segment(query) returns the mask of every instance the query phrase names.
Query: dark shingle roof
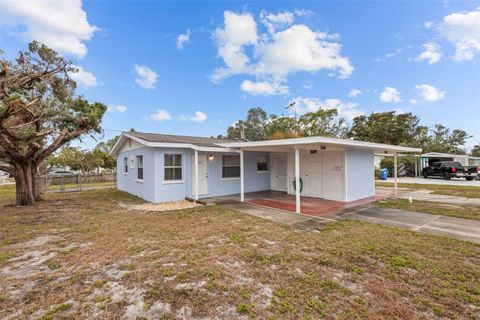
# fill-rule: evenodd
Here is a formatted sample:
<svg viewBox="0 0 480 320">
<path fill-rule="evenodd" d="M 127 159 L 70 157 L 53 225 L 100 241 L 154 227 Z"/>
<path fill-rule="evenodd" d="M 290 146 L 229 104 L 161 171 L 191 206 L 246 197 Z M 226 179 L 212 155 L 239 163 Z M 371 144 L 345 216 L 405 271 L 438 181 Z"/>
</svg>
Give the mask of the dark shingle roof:
<svg viewBox="0 0 480 320">
<path fill-rule="evenodd" d="M 238 142 L 238 140 L 234 140 L 220 139 L 204 137 L 186 136 L 151 133 L 131 132 L 125 132 L 128 134 L 149 142 L 154 142 L 177 143 L 182 143 L 205 147 L 215 147 L 218 143 Z"/>
</svg>

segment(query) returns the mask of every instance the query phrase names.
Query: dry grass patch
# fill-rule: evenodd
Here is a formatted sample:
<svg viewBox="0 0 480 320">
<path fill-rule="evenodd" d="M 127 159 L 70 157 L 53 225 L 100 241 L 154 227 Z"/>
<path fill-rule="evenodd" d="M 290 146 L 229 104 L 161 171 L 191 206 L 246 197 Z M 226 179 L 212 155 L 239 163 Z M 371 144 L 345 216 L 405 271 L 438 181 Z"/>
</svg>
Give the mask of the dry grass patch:
<svg viewBox="0 0 480 320">
<path fill-rule="evenodd" d="M 398 188 L 404 188 L 414 190 L 422 189 L 431 190 L 433 194 L 437 194 L 470 198 L 480 198 L 480 181 L 479 183 L 479 187 L 471 186 L 442 185 L 426 184 L 404 183 L 398 183 Z M 380 182 L 376 181 L 376 186 L 381 187 L 386 187 L 393 188 L 395 183 L 391 182 Z"/>
<path fill-rule="evenodd" d="M 118 202 L 138 205 L 143 201 L 116 190 L 98 190 L 68 194 L 50 194 L 34 208 L 0 207 L 0 252 L 5 258 L 0 261 L 0 318 L 11 316 L 18 318 L 114 318 L 139 319 L 178 318 L 237 319 L 260 318 L 264 319 L 375 318 L 478 318 L 480 314 L 480 245 L 355 221 L 346 221 L 328 225 L 318 233 L 300 231 L 279 224 L 215 207 L 202 207 L 163 214 L 132 212 L 119 207 Z M 4 203 L 14 201 L 11 197 L 1 199 Z"/>
<path fill-rule="evenodd" d="M 444 204 L 435 202 L 421 201 L 416 201 L 416 200 L 411 203 L 405 199 L 391 198 L 376 202 L 375 205 L 377 207 L 384 208 L 388 208 L 399 209 L 409 211 L 423 212 L 454 217 L 477 220 L 480 220 L 480 206 L 465 206 L 448 204 Z"/>
</svg>

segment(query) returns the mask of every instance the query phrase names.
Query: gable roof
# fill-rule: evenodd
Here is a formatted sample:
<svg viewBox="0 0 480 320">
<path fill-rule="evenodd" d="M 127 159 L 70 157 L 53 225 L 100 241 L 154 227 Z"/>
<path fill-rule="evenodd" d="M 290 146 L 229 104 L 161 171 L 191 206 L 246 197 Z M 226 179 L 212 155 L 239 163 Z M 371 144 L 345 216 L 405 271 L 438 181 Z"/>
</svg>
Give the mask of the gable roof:
<svg viewBox="0 0 480 320">
<path fill-rule="evenodd" d="M 120 137 L 110 151 L 110 155 L 116 155 L 121 148 L 122 145 L 130 139 L 139 143 L 147 147 L 188 148 L 203 151 L 228 151 L 227 148 L 219 146 L 220 143 L 228 143 L 235 142 L 235 140 L 220 139 L 214 138 L 190 136 L 173 135 L 153 133 L 131 132 L 122 132 Z"/>
<path fill-rule="evenodd" d="M 152 133 L 128 132 L 129 135 L 136 137 L 145 141 L 152 142 L 174 143 L 189 144 L 206 147 L 218 147 L 218 144 L 223 143 L 235 142 L 235 140 L 220 139 L 214 138 L 203 137 L 189 136 L 175 135 Z"/>
</svg>

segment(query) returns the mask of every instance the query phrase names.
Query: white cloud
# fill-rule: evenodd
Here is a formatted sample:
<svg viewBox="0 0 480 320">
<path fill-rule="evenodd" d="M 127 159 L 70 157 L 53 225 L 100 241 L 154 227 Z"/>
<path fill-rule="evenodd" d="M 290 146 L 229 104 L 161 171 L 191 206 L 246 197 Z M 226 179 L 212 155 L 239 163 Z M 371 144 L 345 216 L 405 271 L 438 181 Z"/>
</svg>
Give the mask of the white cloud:
<svg viewBox="0 0 480 320">
<path fill-rule="evenodd" d="M 409 102 L 413 105 L 414 105 L 418 104 L 418 100 L 414 99 L 410 99 Z"/>
<path fill-rule="evenodd" d="M 157 82 L 158 75 L 157 73 L 146 66 L 135 65 L 134 67 L 136 75 L 135 82 L 142 87 L 146 89 L 151 89 L 155 88 L 156 80 Z"/>
<path fill-rule="evenodd" d="M 278 82 L 271 82 L 265 81 L 253 82 L 249 80 L 244 80 L 241 85 L 241 90 L 252 95 L 262 95 L 266 96 L 277 95 L 283 95 L 288 93 L 289 89 L 287 86 L 285 86 Z"/>
<path fill-rule="evenodd" d="M 196 111 L 195 114 L 195 116 L 191 118 L 192 121 L 199 122 L 203 122 L 207 119 L 207 115 L 204 113 L 200 111 Z"/>
<path fill-rule="evenodd" d="M 286 11 L 275 14 L 266 12 L 263 9 L 260 13 L 260 19 L 261 23 L 265 26 L 270 33 L 274 33 L 278 29 L 291 25 L 294 21 L 294 13 Z"/>
<path fill-rule="evenodd" d="M 380 94 L 380 99 L 382 102 L 391 103 L 398 103 L 402 101 L 401 96 L 399 92 L 396 88 L 389 87 L 385 87 L 384 91 Z"/>
<path fill-rule="evenodd" d="M 184 45 L 188 43 L 190 39 L 190 31 L 188 28 L 186 32 L 187 33 L 178 35 L 177 39 L 176 44 L 177 49 L 182 50 L 183 50 L 184 46 Z"/>
<path fill-rule="evenodd" d="M 348 95 L 348 97 L 353 98 L 354 98 L 362 94 L 362 91 L 358 89 L 352 88 L 354 89 L 351 89 Z"/>
<path fill-rule="evenodd" d="M 307 80 L 307 81 L 304 82 L 303 87 L 304 89 L 309 90 L 313 88 L 313 84 L 312 82 Z"/>
<path fill-rule="evenodd" d="M 321 100 L 316 98 L 300 97 L 296 97 L 289 102 L 295 102 L 295 107 L 298 114 L 305 114 L 305 113 L 318 111 L 320 109 L 337 109 L 339 116 L 351 121 L 357 116 L 364 114 L 362 110 L 358 109 L 358 104 L 350 102 L 344 102 L 339 99 L 331 99 Z"/>
<path fill-rule="evenodd" d="M 85 57 L 87 50 L 85 42 L 91 39 L 98 28 L 88 22 L 86 13 L 82 7 L 82 2 L 78 0 L 70 1 L 2 1 L 2 25 L 14 27 L 21 26 L 25 28 L 20 34 L 26 41 L 36 40 L 60 52 L 74 55 L 79 58 Z"/>
<path fill-rule="evenodd" d="M 439 100 L 443 98 L 446 94 L 446 92 L 444 91 L 439 90 L 433 86 L 428 84 L 419 84 L 421 85 L 416 85 L 415 88 L 418 94 L 423 100 L 428 101 L 430 102 Z"/>
<path fill-rule="evenodd" d="M 440 47 L 438 44 L 431 42 L 427 42 L 429 43 L 424 43 L 422 46 L 423 50 L 421 54 L 414 60 L 419 61 L 427 61 L 429 65 L 430 64 L 433 64 L 438 62 L 442 56 L 442 54 L 440 51 Z"/>
<path fill-rule="evenodd" d="M 127 107 L 122 105 L 118 105 L 114 106 L 108 106 L 107 109 L 108 112 L 113 112 L 122 113 L 126 111 L 127 109 Z"/>
<path fill-rule="evenodd" d="M 453 13 L 444 17 L 443 21 L 439 26 L 440 33 L 445 39 L 455 45 L 456 48 L 453 60 L 460 61 L 472 60 L 478 54 L 480 54 L 480 7 L 479 7 L 472 11 L 463 13 Z"/>
<path fill-rule="evenodd" d="M 206 119 L 207 121 L 207 116 L 204 112 L 200 111 L 196 111 L 194 116 L 189 116 L 181 115 L 177 118 L 181 121 L 187 121 L 199 122 L 197 123 L 204 122 Z"/>
<path fill-rule="evenodd" d="M 157 109 L 155 113 L 151 115 L 150 114 L 150 119 L 161 122 L 164 121 L 172 119 L 170 113 L 163 109 Z"/>
<path fill-rule="evenodd" d="M 238 14 L 227 10 L 224 14 L 224 27 L 216 29 L 214 36 L 218 49 L 218 54 L 226 66 L 215 69 L 210 79 L 215 83 L 233 75 L 242 74 L 254 76 L 258 83 L 270 82 L 285 85 L 289 74 L 297 72 L 307 72 L 314 73 L 323 69 L 338 72 L 340 78 L 346 78 L 350 76 L 354 69 L 349 59 L 340 54 L 341 47 L 337 35 L 314 31 L 305 25 L 301 24 L 288 25 L 293 23 L 293 14 L 284 12 L 276 15 L 264 13 L 261 14 L 261 22 L 268 23 L 267 28 L 270 32 L 262 33 L 257 27 L 257 23 L 250 13 Z"/>
<path fill-rule="evenodd" d="M 424 27 L 427 29 L 431 29 L 434 25 L 435 24 L 431 21 L 427 21 L 424 23 Z"/>
<path fill-rule="evenodd" d="M 78 70 L 78 72 L 69 72 L 68 74 L 71 79 L 75 81 L 79 84 L 89 87 L 93 87 L 97 86 L 97 80 L 95 76 L 90 72 L 86 71 L 83 67 L 79 66 L 75 66 Z"/>
<path fill-rule="evenodd" d="M 257 26 L 255 21 L 250 13 L 239 14 L 229 11 L 224 11 L 224 28 L 217 28 L 214 35 L 218 48 L 218 56 L 222 58 L 226 67 L 216 69 L 211 77 L 212 81 L 217 82 L 232 75 L 243 73 L 249 73 L 251 70 L 249 66 L 250 61 L 249 57 L 245 54 L 244 46 L 249 45 L 253 45 L 257 43 Z"/>
</svg>

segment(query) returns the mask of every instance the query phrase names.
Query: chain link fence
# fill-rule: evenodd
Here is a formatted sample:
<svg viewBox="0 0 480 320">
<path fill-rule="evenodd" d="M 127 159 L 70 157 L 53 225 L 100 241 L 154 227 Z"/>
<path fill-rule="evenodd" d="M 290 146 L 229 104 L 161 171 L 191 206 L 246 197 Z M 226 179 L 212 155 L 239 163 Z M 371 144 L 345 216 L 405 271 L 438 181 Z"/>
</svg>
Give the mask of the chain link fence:
<svg viewBox="0 0 480 320">
<path fill-rule="evenodd" d="M 54 192 L 71 192 L 92 189 L 107 188 L 116 186 L 116 173 L 102 173 L 98 174 L 84 174 L 62 175 L 47 175 L 37 176 L 37 182 L 41 192 L 51 191 Z"/>
</svg>

